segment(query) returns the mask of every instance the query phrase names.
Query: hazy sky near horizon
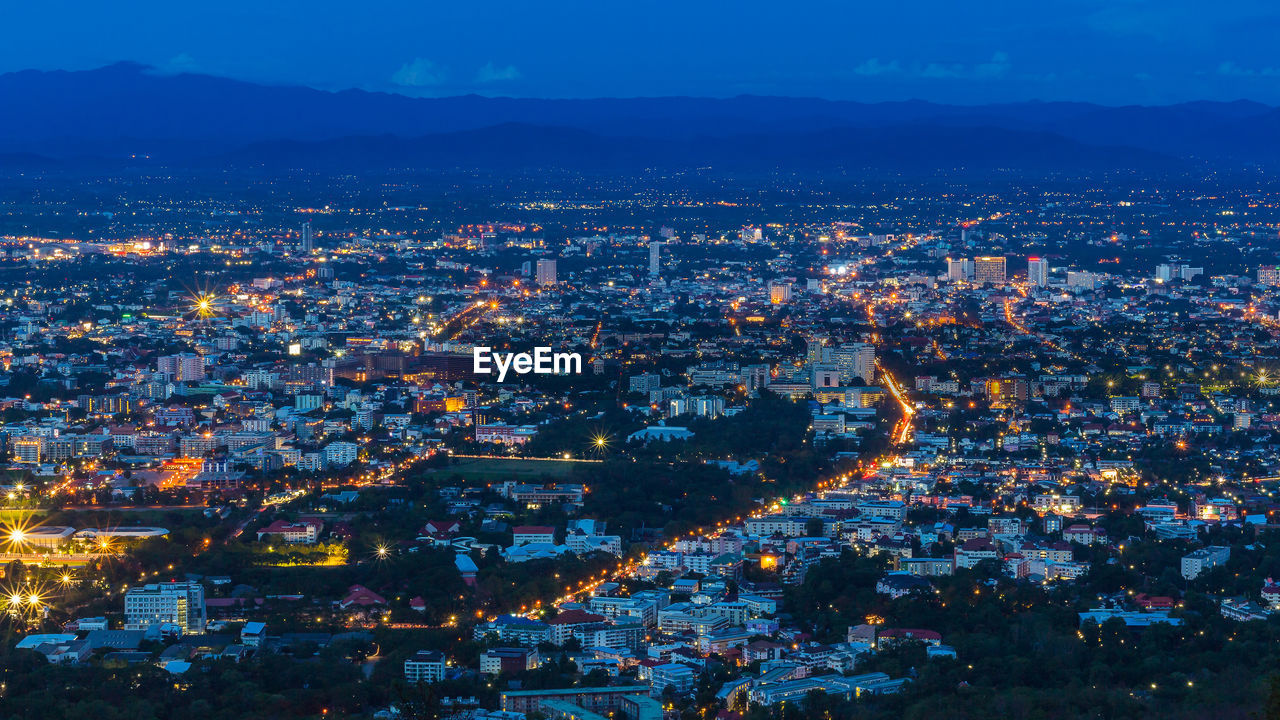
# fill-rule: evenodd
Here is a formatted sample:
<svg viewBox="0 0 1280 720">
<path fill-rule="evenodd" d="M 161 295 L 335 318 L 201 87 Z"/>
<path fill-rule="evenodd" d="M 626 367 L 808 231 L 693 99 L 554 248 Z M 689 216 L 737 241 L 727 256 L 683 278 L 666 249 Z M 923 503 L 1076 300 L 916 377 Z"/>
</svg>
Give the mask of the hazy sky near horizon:
<svg viewBox="0 0 1280 720">
<path fill-rule="evenodd" d="M 121 2 L 46 0 L 10 5 L 0 26 L 0 71 L 86 69 L 121 61 L 137 61 L 170 72 L 196 72 L 273 84 L 297 84 L 330 90 L 358 88 L 433 97 L 468 93 L 537 97 L 789 95 L 872 101 L 918 99 L 967 104 L 1027 100 L 1082 100 L 1114 104 L 1249 99 L 1280 105 L 1280 4 L 1255 0 L 1045 0 L 1041 2 L 921 0 L 911 3 L 875 2 L 648 1 L 627 3 L 571 0 L 458 2 L 368 0 L 364 2 L 204 0 Z"/>
</svg>

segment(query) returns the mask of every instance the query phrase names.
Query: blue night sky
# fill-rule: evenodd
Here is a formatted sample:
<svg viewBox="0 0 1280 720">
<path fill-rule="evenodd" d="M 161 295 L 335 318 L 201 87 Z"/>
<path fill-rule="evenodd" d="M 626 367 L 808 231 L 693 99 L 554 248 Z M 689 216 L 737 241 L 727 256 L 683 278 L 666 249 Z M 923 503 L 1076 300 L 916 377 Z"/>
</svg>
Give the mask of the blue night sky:
<svg viewBox="0 0 1280 720">
<path fill-rule="evenodd" d="M 1280 105 L 1280 3 L 1186 0 L 1007 0 L 886 2 L 701 2 L 577 0 L 443 2 L 186 0 L 122 2 L 43 0 L 9 4 L 0 27 L 0 72 L 27 69 L 87 69 L 127 59 L 172 72 L 190 71 L 272 84 L 301 84 L 324 89 L 362 88 L 425 96 L 471 93 L 535 97 L 791 95 L 872 101 L 916 98 L 965 104 L 1027 100 L 1084 100 L 1112 104 L 1249 99 Z"/>
</svg>

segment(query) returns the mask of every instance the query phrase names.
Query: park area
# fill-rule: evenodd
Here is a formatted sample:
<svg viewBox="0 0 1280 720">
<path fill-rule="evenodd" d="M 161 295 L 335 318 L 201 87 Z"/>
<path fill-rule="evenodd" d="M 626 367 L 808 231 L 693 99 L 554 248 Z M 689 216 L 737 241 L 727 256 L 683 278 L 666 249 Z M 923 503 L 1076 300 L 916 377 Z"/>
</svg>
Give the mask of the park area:
<svg viewBox="0 0 1280 720">
<path fill-rule="evenodd" d="M 467 480 L 486 483 L 512 480 L 532 482 L 545 479 L 558 480 L 566 480 L 585 463 L 593 463 L 598 461 L 559 459 L 523 458 L 513 458 L 478 456 L 454 456 L 450 464 L 429 470 L 427 474 L 446 477 L 460 476 Z"/>
</svg>

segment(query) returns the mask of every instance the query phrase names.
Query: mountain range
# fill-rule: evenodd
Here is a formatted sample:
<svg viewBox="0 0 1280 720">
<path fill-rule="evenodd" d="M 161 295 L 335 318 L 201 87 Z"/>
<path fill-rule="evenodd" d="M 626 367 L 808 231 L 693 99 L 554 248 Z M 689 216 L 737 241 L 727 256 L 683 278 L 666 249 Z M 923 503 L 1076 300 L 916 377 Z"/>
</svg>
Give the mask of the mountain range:
<svg viewBox="0 0 1280 720">
<path fill-rule="evenodd" d="M 1118 169 L 1231 168 L 1280 165 L 1280 109 L 1248 101 L 1117 107 L 1075 102 L 1032 102 L 967 106 L 916 101 L 873 103 L 785 97 L 540 99 L 469 96 L 424 98 L 358 90 L 331 92 L 309 88 L 264 85 L 206 75 L 162 73 L 127 62 L 87 71 L 20 71 L 0 76 L 0 166 L 116 161 L 143 155 L 170 164 L 296 167 L 359 170 L 387 167 L 516 169 L 549 167 L 604 171 L 708 166 L 741 171 L 780 169 L 807 170 L 874 168 L 911 172 L 953 168 L 1088 171 Z"/>
</svg>

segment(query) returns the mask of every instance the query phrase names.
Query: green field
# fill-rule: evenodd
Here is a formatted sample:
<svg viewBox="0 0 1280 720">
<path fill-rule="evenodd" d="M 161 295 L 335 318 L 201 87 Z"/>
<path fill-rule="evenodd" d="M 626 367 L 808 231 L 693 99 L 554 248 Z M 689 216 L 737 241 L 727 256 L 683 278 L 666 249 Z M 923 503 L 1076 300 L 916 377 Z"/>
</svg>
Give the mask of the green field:
<svg viewBox="0 0 1280 720">
<path fill-rule="evenodd" d="M 468 480 L 487 482 L 510 480 L 533 481 L 544 477 L 556 480 L 564 480 L 571 476 L 576 468 L 582 468 L 586 463 L 570 460 L 550 460 L 519 458 L 454 458 L 452 465 L 431 470 L 428 474 L 447 477 L 459 475 Z"/>
<path fill-rule="evenodd" d="M 48 514 L 48 511 L 43 509 L 0 509 L 0 526 L 8 526 L 19 523 L 29 524 Z"/>
</svg>

